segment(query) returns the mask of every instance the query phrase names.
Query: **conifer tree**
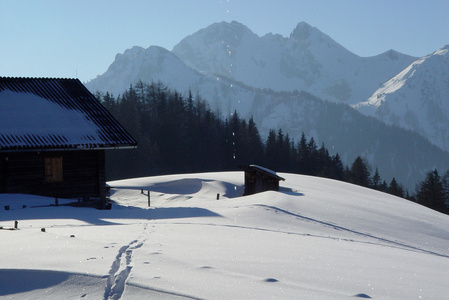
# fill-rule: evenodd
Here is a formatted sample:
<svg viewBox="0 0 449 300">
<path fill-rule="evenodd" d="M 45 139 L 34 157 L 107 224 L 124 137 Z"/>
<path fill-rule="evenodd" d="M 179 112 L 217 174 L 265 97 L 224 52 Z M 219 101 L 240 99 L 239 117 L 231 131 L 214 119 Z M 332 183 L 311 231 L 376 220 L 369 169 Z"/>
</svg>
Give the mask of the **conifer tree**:
<svg viewBox="0 0 449 300">
<path fill-rule="evenodd" d="M 350 170 L 349 175 L 349 182 L 362 186 L 367 187 L 371 186 L 370 185 L 370 173 L 368 165 L 360 156 L 358 156 L 353 163 Z"/>
<path fill-rule="evenodd" d="M 378 190 L 384 192 L 386 192 L 388 188 L 388 185 L 384 179 L 380 185 Z"/>
<path fill-rule="evenodd" d="M 394 177 L 393 177 L 392 181 L 391 181 L 389 186 L 387 189 L 387 193 L 403 198 L 404 198 L 404 192 L 403 188 L 399 185 Z"/>
<path fill-rule="evenodd" d="M 248 122 L 248 143 L 250 148 L 249 151 L 253 161 L 252 163 L 255 164 L 263 164 L 264 150 L 264 148 L 262 140 L 253 118 L 254 117 L 251 117 Z"/>
<path fill-rule="evenodd" d="M 328 151 L 325 147 L 324 143 L 322 143 L 322 145 L 317 151 L 317 160 L 316 165 L 317 163 L 316 174 L 319 176 L 328 178 L 332 178 L 332 176 L 333 170 L 332 172 L 331 158 Z"/>
<path fill-rule="evenodd" d="M 283 130 L 279 128 L 276 141 L 277 162 L 278 164 L 277 168 L 282 171 L 288 171 L 289 163 L 291 159 L 290 154 L 290 139 L 288 135 L 284 135 Z"/>
<path fill-rule="evenodd" d="M 276 166 L 278 165 L 277 152 L 277 141 L 276 134 L 274 130 L 270 130 L 265 144 L 265 159 L 267 167 L 271 169 L 276 170 Z"/>
<path fill-rule="evenodd" d="M 381 180 L 378 170 L 378 168 L 375 169 L 375 174 L 373 175 L 372 182 L 372 188 L 374 189 L 379 190 L 381 184 Z"/>
<path fill-rule="evenodd" d="M 332 162 L 333 170 L 331 178 L 342 181 L 345 180 L 344 170 L 344 166 L 342 162 L 338 153 L 332 157 Z"/>
<path fill-rule="evenodd" d="M 300 140 L 297 147 L 298 159 L 298 163 L 297 161 L 298 166 L 297 171 L 302 174 L 309 174 L 311 173 L 311 169 L 310 164 L 311 163 L 310 158 L 310 154 L 307 143 L 307 140 L 304 133 L 302 133 Z"/>
<path fill-rule="evenodd" d="M 443 191 L 445 210 L 448 211 L 449 209 L 449 169 L 443 176 L 442 179 Z"/>
<path fill-rule="evenodd" d="M 445 207 L 444 201 L 445 201 L 444 197 L 443 184 L 437 170 L 428 172 L 424 181 L 420 183 L 417 190 L 416 197 L 418 203 L 428 207 L 439 211 L 443 211 Z"/>
</svg>

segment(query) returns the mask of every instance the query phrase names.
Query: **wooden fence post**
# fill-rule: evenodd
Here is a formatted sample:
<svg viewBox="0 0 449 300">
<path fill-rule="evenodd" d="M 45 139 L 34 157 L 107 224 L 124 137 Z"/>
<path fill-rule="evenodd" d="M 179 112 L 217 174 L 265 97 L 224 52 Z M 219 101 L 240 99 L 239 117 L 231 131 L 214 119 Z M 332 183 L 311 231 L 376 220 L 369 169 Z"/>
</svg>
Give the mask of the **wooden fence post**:
<svg viewBox="0 0 449 300">
<path fill-rule="evenodd" d="M 150 192 L 148 189 L 147 193 L 148 191 L 148 207 L 150 207 Z"/>
</svg>

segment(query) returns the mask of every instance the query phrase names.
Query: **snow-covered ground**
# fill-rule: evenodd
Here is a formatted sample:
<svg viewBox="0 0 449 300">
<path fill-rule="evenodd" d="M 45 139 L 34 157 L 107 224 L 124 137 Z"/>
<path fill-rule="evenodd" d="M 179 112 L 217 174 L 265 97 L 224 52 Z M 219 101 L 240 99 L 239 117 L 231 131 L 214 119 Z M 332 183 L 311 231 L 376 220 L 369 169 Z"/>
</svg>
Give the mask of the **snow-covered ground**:
<svg viewBox="0 0 449 300">
<path fill-rule="evenodd" d="M 332 299 L 364 298 L 385 299 L 447 299 L 449 292 L 449 217 L 403 199 L 368 189 L 332 180 L 282 173 L 281 191 L 242 197 L 243 172 L 226 172 L 150 177 L 111 182 L 113 206 L 110 211 L 54 205 L 54 199 L 33 196 L 0 194 L 0 258 L 0 299 L 133 299 Z M 17 219 L 19 230 L 9 230 Z M 152 207 L 148 207 L 148 189 Z M 11 210 L 3 210 L 8 204 Z"/>
</svg>

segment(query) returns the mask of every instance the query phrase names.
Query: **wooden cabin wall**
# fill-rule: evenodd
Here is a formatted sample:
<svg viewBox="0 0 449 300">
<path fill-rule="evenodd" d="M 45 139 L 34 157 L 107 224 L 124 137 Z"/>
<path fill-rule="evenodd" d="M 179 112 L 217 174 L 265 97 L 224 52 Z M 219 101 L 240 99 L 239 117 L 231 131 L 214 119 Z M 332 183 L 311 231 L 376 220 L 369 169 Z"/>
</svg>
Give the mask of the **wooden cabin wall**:
<svg viewBox="0 0 449 300">
<path fill-rule="evenodd" d="M 23 193 L 55 197 L 64 198 L 99 198 L 104 199 L 106 191 L 105 185 L 104 150 L 96 150 L 92 151 L 85 150 L 81 151 L 56 151 L 0 153 L 0 193 Z M 56 182 L 49 182 L 46 172 L 46 157 L 62 157 L 62 181 Z"/>
<path fill-rule="evenodd" d="M 262 173 L 251 170 L 247 170 L 245 173 L 245 184 L 244 195 L 249 195 L 266 191 L 272 190 L 279 191 L 279 180 L 273 178 Z"/>
</svg>

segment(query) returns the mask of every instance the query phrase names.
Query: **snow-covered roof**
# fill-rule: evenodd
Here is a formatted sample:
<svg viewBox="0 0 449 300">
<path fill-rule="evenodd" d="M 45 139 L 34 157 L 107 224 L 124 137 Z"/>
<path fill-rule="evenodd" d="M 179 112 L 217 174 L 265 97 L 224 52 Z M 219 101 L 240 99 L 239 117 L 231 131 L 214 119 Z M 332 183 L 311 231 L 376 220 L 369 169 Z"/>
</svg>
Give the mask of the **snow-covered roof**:
<svg viewBox="0 0 449 300">
<path fill-rule="evenodd" d="M 285 180 L 283 177 L 278 176 L 276 172 L 261 166 L 255 165 L 250 165 L 248 166 L 241 166 L 240 168 L 244 170 L 244 171 L 249 170 L 255 170 L 259 172 L 263 173 L 278 180 L 286 181 Z"/>
<path fill-rule="evenodd" d="M 20 78 L 0 77 L 0 151 L 33 150 L 88 149 L 98 149 L 135 147 L 137 143 L 130 135 L 96 99 L 84 86 L 78 79 L 34 78 Z"/>
</svg>

